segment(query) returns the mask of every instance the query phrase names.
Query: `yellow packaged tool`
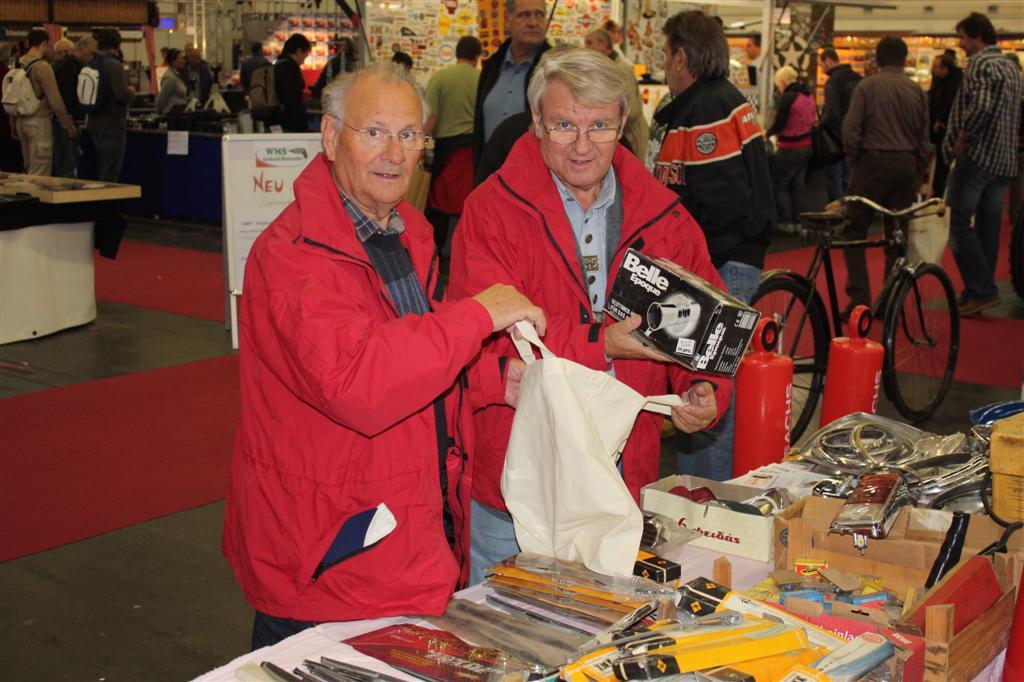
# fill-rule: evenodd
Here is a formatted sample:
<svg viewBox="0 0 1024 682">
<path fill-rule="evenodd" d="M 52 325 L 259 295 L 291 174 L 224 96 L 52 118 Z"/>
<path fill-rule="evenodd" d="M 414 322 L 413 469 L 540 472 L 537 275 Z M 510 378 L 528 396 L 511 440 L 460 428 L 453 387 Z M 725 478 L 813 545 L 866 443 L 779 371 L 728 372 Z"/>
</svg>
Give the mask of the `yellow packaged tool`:
<svg viewBox="0 0 1024 682">
<path fill-rule="evenodd" d="M 820 570 L 828 568 L 828 564 L 825 560 L 805 559 L 797 559 L 795 562 L 795 572 L 802 577 L 812 577 L 820 575 Z"/>
<path fill-rule="evenodd" d="M 810 666 L 829 653 L 827 649 L 816 647 L 807 648 L 719 667 L 708 670 L 701 671 L 704 676 L 717 680 L 753 679 L 754 682 L 781 682 L 792 669 L 798 665 Z"/>
<path fill-rule="evenodd" d="M 649 633 L 649 637 L 630 638 L 629 642 L 612 644 L 585 655 L 562 669 L 562 678 L 570 682 L 613 682 L 618 680 L 651 679 L 771 656 L 808 647 L 807 637 L 802 628 L 747 618 L 734 625 L 683 626 L 660 628 Z"/>
</svg>

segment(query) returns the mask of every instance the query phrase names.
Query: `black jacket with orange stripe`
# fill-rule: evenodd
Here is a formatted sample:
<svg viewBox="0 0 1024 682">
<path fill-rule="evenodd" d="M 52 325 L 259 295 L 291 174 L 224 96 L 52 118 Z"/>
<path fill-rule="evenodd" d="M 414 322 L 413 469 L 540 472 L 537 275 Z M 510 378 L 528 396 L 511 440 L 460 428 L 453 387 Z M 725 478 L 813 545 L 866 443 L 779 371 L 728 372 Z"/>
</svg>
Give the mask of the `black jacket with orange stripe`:
<svg viewBox="0 0 1024 682">
<path fill-rule="evenodd" d="M 753 108 L 735 86 L 726 79 L 699 80 L 655 113 L 651 145 L 648 150 L 649 168 L 658 180 L 677 193 L 685 206 L 703 229 L 714 266 L 719 267 L 734 260 L 761 268 L 774 232 L 776 211 L 764 135 Z"/>
</svg>

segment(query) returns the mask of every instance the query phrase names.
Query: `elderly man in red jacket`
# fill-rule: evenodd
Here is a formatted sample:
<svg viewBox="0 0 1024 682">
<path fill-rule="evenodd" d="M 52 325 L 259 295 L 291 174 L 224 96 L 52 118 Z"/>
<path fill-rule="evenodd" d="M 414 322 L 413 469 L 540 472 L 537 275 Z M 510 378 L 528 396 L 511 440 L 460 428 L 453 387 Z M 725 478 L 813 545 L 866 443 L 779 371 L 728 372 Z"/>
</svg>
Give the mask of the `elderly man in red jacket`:
<svg viewBox="0 0 1024 682">
<path fill-rule="evenodd" d="M 633 87 L 607 58 L 591 50 L 561 47 L 544 55 L 530 82 L 528 94 L 533 120 L 532 128 L 514 146 L 505 164 L 468 197 L 460 224 L 454 234 L 450 289 L 451 296 L 474 295 L 497 282 L 512 284 L 545 310 L 548 325 L 545 343 L 555 353 L 589 367 L 610 372 L 642 394 L 662 394 L 670 383 L 678 393 L 690 392 L 692 404 L 674 410 L 672 418 L 678 429 L 691 433 L 713 424 L 728 403 L 732 382 L 719 377 L 712 379 L 693 374 L 644 347 L 629 334 L 641 324 L 638 316 L 614 324 L 602 315 L 610 281 L 614 281 L 626 250 L 631 247 L 654 257 L 665 257 L 722 288 L 722 282 L 710 260 L 702 231 L 679 201 L 679 197 L 656 181 L 639 161 L 618 144 L 629 113 L 629 87 Z M 471 584 L 482 579 L 484 569 L 517 550 L 512 522 L 501 495 L 499 484 L 513 416 L 511 407 L 491 404 L 475 412 L 476 434 L 471 547 Z M 645 412 L 638 419 L 622 456 L 623 478 L 634 496 L 658 475 L 661 417 Z M 498 357 L 517 357 L 506 336 L 496 335 L 487 346 Z M 518 365 L 500 362 L 495 370 L 481 367 L 481 375 L 518 374 Z"/>
<path fill-rule="evenodd" d="M 467 410 L 489 399 L 477 391 L 465 391 L 474 378 L 463 373 L 492 333 L 527 318 L 543 333 L 544 314 L 510 286 L 496 284 L 460 301 L 438 304 L 438 270 L 431 225 L 402 199 L 427 140 L 424 128 L 428 113 L 421 88 L 398 68 L 386 66 L 346 75 L 324 89 L 323 153 L 313 159 L 294 184 L 295 199 L 255 242 L 247 260 L 240 314 L 241 414 L 236 436 L 222 548 L 256 614 L 252 647 L 266 646 L 321 621 L 354 620 L 397 614 L 442 614 L 456 585 L 467 576 L 467 524 L 472 428 Z M 505 384 L 490 398 L 502 403 L 507 388 L 513 398 L 516 386 Z"/>
</svg>

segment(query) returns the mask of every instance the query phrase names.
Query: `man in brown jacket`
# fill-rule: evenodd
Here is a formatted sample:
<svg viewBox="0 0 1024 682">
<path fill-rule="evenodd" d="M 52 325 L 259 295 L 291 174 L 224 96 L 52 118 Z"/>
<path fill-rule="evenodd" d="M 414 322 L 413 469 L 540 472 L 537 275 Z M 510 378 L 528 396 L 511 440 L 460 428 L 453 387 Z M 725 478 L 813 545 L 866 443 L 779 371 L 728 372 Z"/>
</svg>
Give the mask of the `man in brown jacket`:
<svg viewBox="0 0 1024 682">
<path fill-rule="evenodd" d="M 51 49 L 48 35 L 43 29 L 32 29 L 28 35 L 28 51 L 22 61 L 22 65 L 41 104 L 38 110 L 30 116 L 20 116 L 15 119 L 14 134 L 20 141 L 26 174 L 50 176 L 52 173 L 53 145 L 52 120 L 55 116 L 70 139 L 77 137 L 78 132 L 73 120 L 68 114 L 58 88 L 53 69 L 48 59 Z"/>
<path fill-rule="evenodd" d="M 859 195 L 870 199 L 891 210 L 899 210 L 910 206 L 926 172 L 932 151 L 928 133 L 929 129 L 927 97 L 924 91 L 903 72 L 908 51 L 906 43 L 895 36 L 885 36 L 877 45 L 876 58 L 881 71 L 862 80 L 854 90 L 851 104 L 842 125 L 843 149 L 853 171 L 846 195 Z M 846 316 L 855 304 L 870 305 L 871 297 L 864 248 L 844 249 L 848 273 L 846 287 L 851 302 L 844 312 Z M 861 204 L 851 204 L 848 209 L 850 223 L 844 234 L 844 239 L 861 240 L 866 239 L 872 211 Z M 895 250 L 886 248 L 886 272 L 895 258 Z M 894 227 L 894 220 L 885 217 L 885 235 L 890 235 Z"/>
</svg>

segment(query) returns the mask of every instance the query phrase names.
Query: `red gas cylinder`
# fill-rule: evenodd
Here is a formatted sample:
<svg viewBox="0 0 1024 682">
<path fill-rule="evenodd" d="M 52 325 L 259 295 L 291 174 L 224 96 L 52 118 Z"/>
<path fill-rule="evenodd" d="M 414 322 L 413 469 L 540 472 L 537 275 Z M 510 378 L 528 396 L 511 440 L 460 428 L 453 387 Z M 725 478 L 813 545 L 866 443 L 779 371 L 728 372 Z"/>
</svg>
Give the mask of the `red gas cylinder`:
<svg viewBox="0 0 1024 682">
<path fill-rule="evenodd" d="M 735 425 L 734 434 L 733 475 L 740 476 L 751 470 L 767 464 L 781 461 L 789 450 L 792 407 L 793 362 L 791 358 L 772 352 L 778 341 L 779 327 L 773 320 L 762 318 L 758 324 L 751 342 L 752 352 L 745 355 L 736 374 L 734 406 Z"/>
<path fill-rule="evenodd" d="M 856 306 L 851 313 L 847 329 L 849 337 L 838 337 L 832 340 L 829 353 L 820 426 L 823 427 L 842 417 L 857 412 L 876 413 L 884 351 L 882 345 L 867 338 L 872 319 L 870 311 L 866 306 Z"/>
</svg>

